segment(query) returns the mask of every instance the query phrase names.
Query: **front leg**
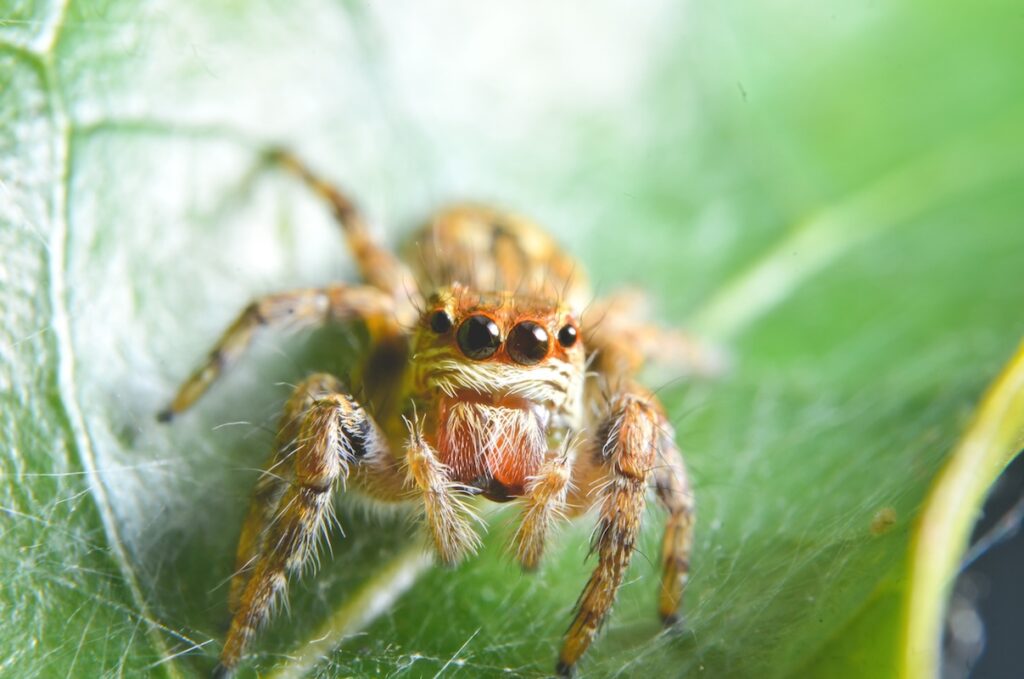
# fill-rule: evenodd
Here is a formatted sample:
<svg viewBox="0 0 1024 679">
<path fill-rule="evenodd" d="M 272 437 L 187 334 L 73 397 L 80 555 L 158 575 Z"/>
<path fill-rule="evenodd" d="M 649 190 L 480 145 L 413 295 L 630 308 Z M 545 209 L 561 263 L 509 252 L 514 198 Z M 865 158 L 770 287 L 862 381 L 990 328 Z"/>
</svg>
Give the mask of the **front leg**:
<svg viewBox="0 0 1024 679">
<path fill-rule="evenodd" d="M 450 469 L 440 462 L 424 438 L 420 424 L 406 420 L 411 435 L 407 444 L 406 459 L 410 479 L 422 496 L 427 526 L 440 561 L 447 566 L 454 566 L 466 556 L 476 552 L 480 545 L 479 537 L 470 524 L 472 514 L 461 497 L 467 489 L 450 479 Z"/>
<path fill-rule="evenodd" d="M 232 579 L 230 607 L 233 617 L 215 676 L 228 676 L 237 665 L 259 626 L 268 619 L 274 603 L 285 590 L 288 572 L 299 570 L 314 554 L 316 542 L 325 529 L 331 509 L 331 494 L 339 479 L 347 478 L 350 467 L 355 465 L 378 474 L 388 474 L 386 461 L 390 459 L 383 436 L 376 424 L 357 402 L 343 390 L 341 383 L 331 375 L 315 374 L 301 383 L 288 403 L 282 418 L 274 456 L 257 485 L 239 542 L 236 572 Z"/>
<path fill-rule="evenodd" d="M 599 489 L 600 518 L 590 550 L 598 554 L 598 564 L 577 602 L 576 615 L 565 637 L 556 671 L 563 676 L 571 676 L 577 662 L 591 644 L 612 606 L 636 545 L 645 506 L 648 479 L 657 458 L 661 434 L 660 426 L 661 416 L 651 396 L 637 387 L 633 386 L 612 399 L 608 412 L 598 426 L 598 432 L 591 451 L 603 478 L 593 487 Z"/>
</svg>

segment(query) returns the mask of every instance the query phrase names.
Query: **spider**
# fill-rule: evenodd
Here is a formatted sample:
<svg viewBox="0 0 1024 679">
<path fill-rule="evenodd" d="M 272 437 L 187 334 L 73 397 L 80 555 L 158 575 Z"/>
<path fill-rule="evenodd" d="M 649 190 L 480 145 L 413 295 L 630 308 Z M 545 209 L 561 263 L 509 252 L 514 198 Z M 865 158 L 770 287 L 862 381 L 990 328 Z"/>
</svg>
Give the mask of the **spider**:
<svg viewBox="0 0 1024 679">
<path fill-rule="evenodd" d="M 256 485 L 240 536 L 228 600 L 232 619 L 214 677 L 231 675 L 286 588 L 288 575 L 309 561 L 330 519 L 333 493 L 340 487 L 384 503 L 419 503 L 439 562 L 449 566 L 474 553 L 479 544 L 469 499 L 477 495 L 494 502 L 518 501 L 522 511 L 512 550 L 525 571 L 536 569 L 556 519 L 597 509 L 599 518 L 591 543 L 598 563 L 578 600 L 555 670 L 569 677 L 609 613 L 637 543 L 649 485 L 668 514 L 661 548 L 658 614 L 667 626 L 674 624 L 687 581 L 695 515 L 693 497 L 672 427 L 655 395 L 635 380 L 647 359 L 669 359 L 694 369 L 712 369 L 711 351 L 681 333 L 651 326 L 637 309 L 637 297 L 629 292 L 593 302 L 583 273 L 544 231 L 524 218 L 479 205 L 457 205 L 440 211 L 415 238 L 404 260 L 377 244 L 355 204 L 291 153 L 275 149 L 268 158 L 298 177 L 329 204 L 352 251 L 364 284 L 339 284 L 263 296 L 246 307 L 158 418 L 165 422 L 192 406 L 243 353 L 257 332 L 273 326 L 359 322 L 368 330 L 369 348 L 347 383 L 328 373 L 313 374 L 301 382 L 285 405 L 272 455 Z"/>
</svg>

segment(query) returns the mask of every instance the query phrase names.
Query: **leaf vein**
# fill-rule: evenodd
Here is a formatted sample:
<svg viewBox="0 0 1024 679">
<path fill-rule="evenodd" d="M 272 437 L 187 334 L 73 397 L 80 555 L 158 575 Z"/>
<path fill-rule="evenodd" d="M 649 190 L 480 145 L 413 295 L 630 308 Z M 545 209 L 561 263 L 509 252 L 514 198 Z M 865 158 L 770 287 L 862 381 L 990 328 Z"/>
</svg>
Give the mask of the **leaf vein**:
<svg viewBox="0 0 1024 679">
<path fill-rule="evenodd" d="M 171 654 L 152 619 L 143 592 L 130 561 L 106 488 L 97 468 L 94 446 L 78 399 L 74 370 L 74 351 L 71 330 L 66 279 L 70 216 L 70 193 L 69 184 L 72 166 L 71 129 L 58 82 L 58 77 L 52 63 L 47 63 L 45 71 L 51 118 L 55 133 L 55 179 L 51 202 L 53 232 L 49 254 L 48 278 L 57 363 L 57 392 L 73 449 L 87 477 L 89 490 L 98 510 L 109 545 L 109 551 L 128 588 L 134 604 L 143 619 L 147 620 L 150 640 L 161 657 Z M 171 662 L 166 666 L 169 677 L 181 676 Z"/>
</svg>

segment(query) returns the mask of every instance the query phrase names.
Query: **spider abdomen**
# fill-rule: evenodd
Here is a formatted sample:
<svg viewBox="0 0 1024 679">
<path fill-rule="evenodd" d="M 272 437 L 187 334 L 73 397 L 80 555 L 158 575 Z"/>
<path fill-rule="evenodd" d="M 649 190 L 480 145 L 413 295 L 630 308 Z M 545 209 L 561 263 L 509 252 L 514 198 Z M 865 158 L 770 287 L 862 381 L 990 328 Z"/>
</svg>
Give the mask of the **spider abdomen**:
<svg viewBox="0 0 1024 679">
<path fill-rule="evenodd" d="M 482 205 L 462 204 L 447 207 L 436 214 L 423 230 L 412 237 L 405 258 L 423 287 L 428 288 L 457 281 L 477 291 L 516 290 L 520 295 L 562 300 L 573 309 L 583 308 L 592 298 L 587 278 L 576 262 L 563 251 L 549 234 L 526 218 Z"/>
</svg>

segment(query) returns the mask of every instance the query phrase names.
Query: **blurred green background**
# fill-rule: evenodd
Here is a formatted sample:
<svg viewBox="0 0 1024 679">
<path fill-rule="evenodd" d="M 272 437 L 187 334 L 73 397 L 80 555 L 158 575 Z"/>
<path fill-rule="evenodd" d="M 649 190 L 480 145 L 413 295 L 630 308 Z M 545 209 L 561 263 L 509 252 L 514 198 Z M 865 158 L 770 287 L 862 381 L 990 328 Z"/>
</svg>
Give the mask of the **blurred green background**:
<svg viewBox="0 0 1024 679">
<path fill-rule="evenodd" d="M 1024 246 L 1024 9 L 1009 0 L 962 3 L 667 2 L 617 3 L 326 2 L 0 2 L 0 645 L 0 676 L 204 676 L 214 665 L 226 624 L 225 588 L 243 510 L 288 387 L 314 368 L 344 372 L 361 339 L 353 329 L 268 338 L 197 410 L 169 428 L 156 425 L 153 416 L 237 311 L 254 295 L 351 276 L 351 264 L 324 210 L 290 179 L 259 170 L 256 157 L 265 144 L 285 142 L 359 197 L 387 243 L 395 243 L 438 204 L 467 198 L 504 204 L 545 223 L 588 269 L 600 294 L 629 284 L 649 290 L 663 321 L 695 329 L 733 352 L 734 371 L 715 382 L 681 381 L 654 371 L 692 469 L 700 515 L 685 633 L 662 634 L 654 610 L 659 513 L 655 510 L 616 610 L 582 667 L 584 676 L 832 677 L 898 676 L 908 548 L 925 495 L 987 386 L 1024 333 L 1020 308 Z M 539 575 L 523 576 L 504 554 L 514 512 L 496 512 L 481 556 L 450 572 L 424 566 L 410 519 L 345 508 L 320 572 L 294 586 L 290 606 L 262 637 L 245 672 L 271 676 L 543 676 L 550 671 L 574 602 L 593 564 L 585 558 L 590 521 L 566 528 Z"/>
</svg>

